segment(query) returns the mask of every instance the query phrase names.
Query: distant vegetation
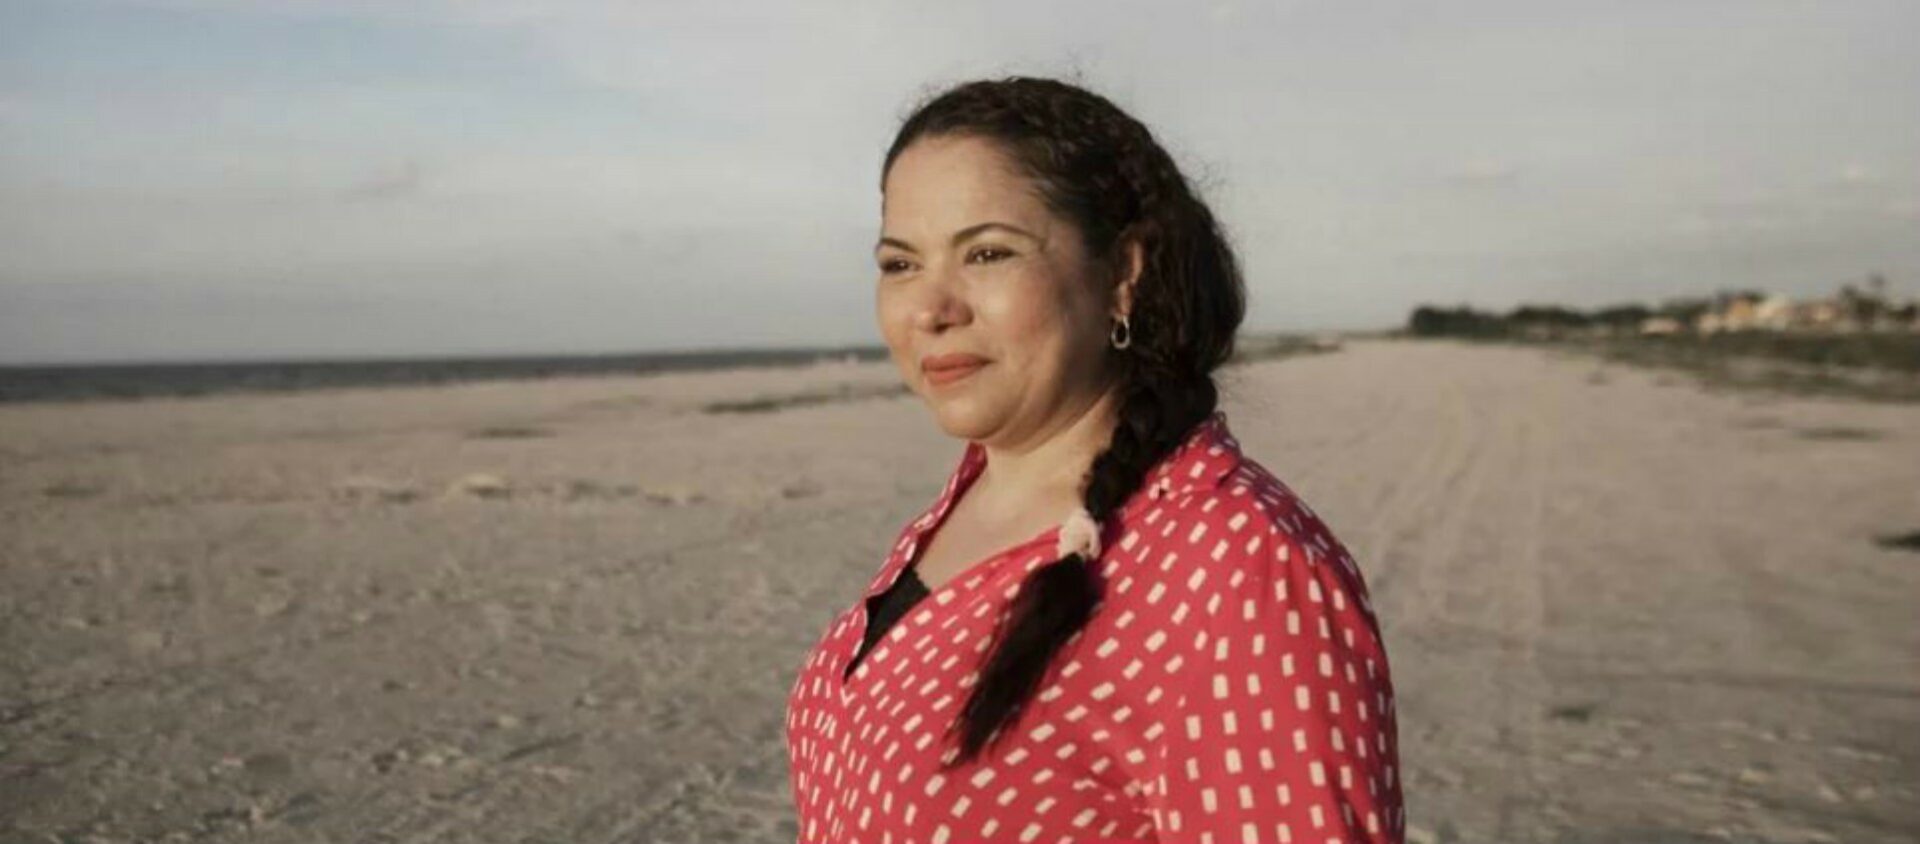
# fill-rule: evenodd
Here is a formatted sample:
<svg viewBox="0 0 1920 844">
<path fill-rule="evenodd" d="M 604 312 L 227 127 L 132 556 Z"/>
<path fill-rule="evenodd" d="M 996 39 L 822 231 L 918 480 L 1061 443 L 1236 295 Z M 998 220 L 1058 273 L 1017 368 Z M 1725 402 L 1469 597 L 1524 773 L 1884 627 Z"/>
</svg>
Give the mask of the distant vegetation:
<svg viewBox="0 0 1920 844">
<path fill-rule="evenodd" d="M 1659 304 L 1623 303 L 1588 311 L 1551 304 L 1526 304 L 1503 313 L 1466 307 L 1416 307 L 1399 336 L 1462 338 L 1475 341 L 1533 343 L 1598 355 L 1607 361 L 1683 371 L 1710 387 L 1755 388 L 1798 394 L 1899 402 L 1920 402 L 1920 300 L 1895 301 L 1886 295 L 1886 279 L 1875 274 L 1864 286 L 1842 285 L 1834 297 L 1800 302 L 1754 290 L 1721 291 L 1712 296 L 1670 299 Z"/>
<path fill-rule="evenodd" d="M 1448 308 L 1422 304 L 1411 313 L 1404 333 L 1410 336 L 1556 342 L 1598 347 L 1617 357 L 1645 361 L 1657 358 L 1685 364 L 1732 357 L 1765 358 L 1818 367 L 1872 368 L 1920 375 L 1920 300 L 1895 301 L 1887 296 L 1885 277 L 1874 275 L 1863 288 L 1847 283 L 1832 298 L 1798 301 L 1756 290 L 1724 290 L 1710 297 L 1673 298 L 1656 305 L 1624 303 L 1588 311 L 1551 304 L 1525 304 L 1504 313 L 1478 310 L 1465 305 Z"/>
<path fill-rule="evenodd" d="M 1589 313 L 1560 306 L 1523 305 L 1504 314 L 1479 310 L 1463 305 L 1453 308 L 1442 308 L 1424 305 L 1414 310 L 1407 327 L 1408 333 L 1418 336 L 1442 336 L 1488 338 L 1530 337 L 1544 339 L 1549 336 L 1582 333 L 1590 334 L 1594 328 L 1609 334 L 1639 333 L 1641 325 L 1649 318 L 1661 312 L 1643 305 L 1617 305 Z"/>
</svg>

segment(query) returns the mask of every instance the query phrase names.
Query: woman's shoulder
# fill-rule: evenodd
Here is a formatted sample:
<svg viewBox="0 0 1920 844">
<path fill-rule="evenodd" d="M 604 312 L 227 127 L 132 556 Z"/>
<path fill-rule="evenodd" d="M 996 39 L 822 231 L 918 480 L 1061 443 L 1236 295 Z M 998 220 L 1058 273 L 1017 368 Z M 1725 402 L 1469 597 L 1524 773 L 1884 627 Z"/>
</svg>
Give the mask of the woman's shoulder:
<svg viewBox="0 0 1920 844">
<path fill-rule="evenodd" d="M 1210 534 L 1217 541 L 1250 529 L 1312 543 L 1323 552 L 1332 552 L 1339 544 L 1330 529 L 1295 491 L 1257 459 L 1243 451 L 1222 410 L 1215 412 L 1198 424 L 1183 443 L 1147 473 L 1144 491 L 1122 510 L 1123 528 L 1163 537 L 1179 536 L 1184 529 L 1190 544 L 1198 545 Z"/>
<path fill-rule="evenodd" d="M 1146 501 L 1122 515 L 1120 545 L 1124 548 L 1147 537 L 1170 549 L 1186 553 L 1202 552 L 1212 560 L 1241 559 L 1256 556 L 1260 547 L 1242 547 L 1242 553 L 1234 554 L 1236 538 L 1250 545 L 1253 538 L 1265 536 L 1311 547 L 1318 556 L 1345 552 L 1335 533 L 1295 490 L 1257 460 L 1234 449 L 1217 456 L 1217 463 L 1198 474 L 1199 481 L 1176 485 L 1163 478 L 1158 480 L 1158 489 L 1150 489 Z"/>
<path fill-rule="evenodd" d="M 1212 616 L 1225 600 L 1244 600 L 1262 589 L 1284 598 L 1291 584 L 1319 599 L 1333 591 L 1367 609 L 1367 590 L 1357 562 L 1332 529 L 1298 493 L 1258 461 L 1238 452 L 1205 483 L 1187 485 L 1130 514 L 1120 527 L 1113 576 L 1127 580 L 1127 588 L 1117 594 L 1124 601 L 1156 604 L 1169 600 L 1178 620 L 1196 608 Z"/>
</svg>

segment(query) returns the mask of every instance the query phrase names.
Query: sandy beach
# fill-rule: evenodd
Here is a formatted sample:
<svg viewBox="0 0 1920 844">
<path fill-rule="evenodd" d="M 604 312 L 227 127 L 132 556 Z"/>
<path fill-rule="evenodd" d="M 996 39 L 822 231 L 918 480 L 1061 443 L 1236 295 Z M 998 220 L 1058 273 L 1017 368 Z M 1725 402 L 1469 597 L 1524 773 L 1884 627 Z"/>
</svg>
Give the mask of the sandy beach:
<svg viewBox="0 0 1920 844">
<path fill-rule="evenodd" d="M 934 499 L 959 453 L 886 362 L 198 398 L 0 405 L 0 842 L 793 842 L 783 734 L 784 698 L 799 661 L 829 618 L 855 598 L 901 526 Z M 1920 555 L 1875 540 L 1920 529 L 1920 406 L 1706 390 L 1684 378 L 1535 348 L 1371 339 L 1323 354 L 1253 362 L 1223 370 L 1224 409 L 1245 450 L 1302 495 L 1350 547 L 1370 582 L 1398 686 L 1407 811 L 1415 842 L 1914 842 L 1920 825 Z"/>
</svg>

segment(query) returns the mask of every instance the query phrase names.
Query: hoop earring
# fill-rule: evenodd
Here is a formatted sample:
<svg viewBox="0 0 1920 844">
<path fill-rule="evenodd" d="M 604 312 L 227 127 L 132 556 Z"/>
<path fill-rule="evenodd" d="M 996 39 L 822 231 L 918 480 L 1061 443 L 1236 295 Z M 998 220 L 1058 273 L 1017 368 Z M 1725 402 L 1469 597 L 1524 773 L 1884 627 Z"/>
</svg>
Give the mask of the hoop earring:
<svg viewBox="0 0 1920 844">
<path fill-rule="evenodd" d="M 1123 315 L 1114 323 L 1114 327 L 1110 332 L 1110 345 L 1116 349 L 1127 349 L 1131 343 L 1131 335 L 1130 322 L 1128 316 Z"/>
</svg>

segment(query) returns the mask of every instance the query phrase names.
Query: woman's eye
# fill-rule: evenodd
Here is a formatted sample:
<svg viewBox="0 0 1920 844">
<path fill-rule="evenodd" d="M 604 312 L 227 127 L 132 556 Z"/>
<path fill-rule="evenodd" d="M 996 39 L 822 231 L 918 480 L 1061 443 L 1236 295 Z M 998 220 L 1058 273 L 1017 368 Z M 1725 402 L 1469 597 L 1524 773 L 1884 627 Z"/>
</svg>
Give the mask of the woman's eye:
<svg viewBox="0 0 1920 844">
<path fill-rule="evenodd" d="M 889 274 L 905 270 L 906 262 L 896 259 L 882 261 L 880 264 L 880 271 L 884 274 Z"/>
<path fill-rule="evenodd" d="M 998 247 L 982 247 L 969 254 L 969 260 L 977 260 L 981 262 L 993 262 L 1010 257 L 1012 253 Z"/>
</svg>

